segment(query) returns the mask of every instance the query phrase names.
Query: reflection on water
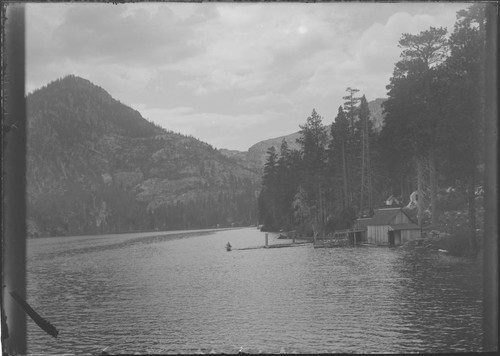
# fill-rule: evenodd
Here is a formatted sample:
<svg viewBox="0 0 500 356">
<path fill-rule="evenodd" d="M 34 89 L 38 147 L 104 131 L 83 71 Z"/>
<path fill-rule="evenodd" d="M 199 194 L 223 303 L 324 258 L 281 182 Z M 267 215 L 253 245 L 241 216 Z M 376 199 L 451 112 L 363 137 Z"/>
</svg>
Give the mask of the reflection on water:
<svg viewBox="0 0 500 356">
<path fill-rule="evenodd" d="M 28 241 L 28 302 L 60 331 L 58 339 L 51 338 L 28 320 L 28 348 L 30 353 L 96 353 L 108 346 L 108 351 L 120 353 L 236 353 L 243 347 L 244 352 L 259 353 L 374 352 L 456 352 L 481 350 L 481 269 L 479 261 L 451 257 L 431 252 L 383 248 L 347 248 L 315 249 L 308 245 L 292 248 L 237 250 L 264 244 L 264 234 L 255 229 L 239 229 L 174 240 L 152 234 L 40 239 Z M 229 241 L 235 250 L 227 252 L 224 245 Z M 271 235 L 270 243 L 282 242 Z"/>
</svg>

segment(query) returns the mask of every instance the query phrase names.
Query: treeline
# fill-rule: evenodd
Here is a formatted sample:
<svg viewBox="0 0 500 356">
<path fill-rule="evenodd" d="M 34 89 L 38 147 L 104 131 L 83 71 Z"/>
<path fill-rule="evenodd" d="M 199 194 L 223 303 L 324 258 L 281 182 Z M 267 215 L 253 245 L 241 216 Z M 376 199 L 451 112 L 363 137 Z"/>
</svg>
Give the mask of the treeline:
<svg viewBox="0 0 500 356">
<path fill-rule="evenodd" d="M 247 183 L 237 187 L 207 191 L 201 191 L 185 199 L 176 199 L 171 202 L 157 206 L 153 209 L 149 207 L 147 202 L 138 201 L 129 189 L 125 189 L 118 184 L 102 185 L 91 191 L 79 183 L 73 182 L 64 193 L 43 193 L 31 204 L 28 222 L 28 234 L 33 237 L 46 236 L 58 236 L 163 230 L 168 230 L 242 226 L 248 226 L 257 222 L 255 187 Z"/>
<path fill-rule="evenodd" d="M 458 12 L 453 32 L 449 36 L 445 28 L 430 28 L 417 34 L 403 34 L 400 39 L 401 58 L 395 65 L 387 90 L 388 98 L 383 104 L 385 119 L 380 134 L 372 129 L 366 98 L 358 95 L 358 89 L 348 88 L 344 105 L 340 107 L 329 132 L 326 132 L 322 117 L 314 110 L 301 128 L 300 150 L 289 151 L 285 141 L 278 152 L 273 148 L 269 149 L 262 182 L 263 187 L 259 199 L 259 219 L 266 229 L 299 229 L 310 232 L 314 230 L 326 232 L 349 227 L 356 217 L 371 215 L 372 211 L 391 195 L 407 202 L 411 193 L 415 191 L 420 199 L 416 216 L 420 224 L 438 224 L 444 206 L 440 206 L 440 189 L 452 186 L 467 193 L 469 247 L 475 248 L 476 237 L 475 204 L 475 187 L 481 183 L 481 169 L 483 161 L 485 30 L 485 4 L 478 3 Z"/>
<path fill-rule="evenodd" d="M 371 214 L 374 206 L 374 197 L 383 192 L 374 191 L 372 181 L 379 172 L 377 155 L 373 148 L 377 143 L 377 136 L 372 127 L 369 117 L 368 103 L 365 96 L 359 97 L 355 95 L 359 90 L 348 87 L 348 95 L 344 97 L 346 101 L 343 107 L 339 107 L 337 115 L 328 132 L 321 116 L 314 109 L 305 124 L 300 126 L 301 137 L 297 140 L 301 149 L 290 150 L 284 139 L 278 153 L 274 146 L 268 149 L 262 182 L 263 187 L 259 199 L 259 220 L 267 230 L 298 229 L 303 233 L 322 231 L 328 232 L 349 227 L 357 216 Z"/>
</svg>

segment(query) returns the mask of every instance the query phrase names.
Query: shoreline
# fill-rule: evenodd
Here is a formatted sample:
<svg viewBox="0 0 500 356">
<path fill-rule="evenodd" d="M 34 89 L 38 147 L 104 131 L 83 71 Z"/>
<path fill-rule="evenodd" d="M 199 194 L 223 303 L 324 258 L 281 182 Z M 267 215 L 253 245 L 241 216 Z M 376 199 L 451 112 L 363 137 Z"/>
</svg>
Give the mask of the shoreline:
<svg viewBox="0 0 500 356">
<path fill-rule="evenodd" d="M 152 237 L 161 238 L 159 237 L 166 238 L 171 237 L 172 239 L 176 239 L 184 237 L 188 237 L 188 235 L 196 236 L 219 231 L 242 229 L 252 227 L 230 227 L 226 228 L 219 228 L 199 229 L 183 230 L 161 231 L 126 232 L 122 233 L 97 234 L 93 235 L 82 235 L 60 236 L 31 237 L 26 237 L 26 241 L 33 241 L 47 239 L 70 239 L 89 238 L 102 239 L 120 236 L 127 237 L 131 239 L 140 238 L 154 238 Z"/>
</svg>

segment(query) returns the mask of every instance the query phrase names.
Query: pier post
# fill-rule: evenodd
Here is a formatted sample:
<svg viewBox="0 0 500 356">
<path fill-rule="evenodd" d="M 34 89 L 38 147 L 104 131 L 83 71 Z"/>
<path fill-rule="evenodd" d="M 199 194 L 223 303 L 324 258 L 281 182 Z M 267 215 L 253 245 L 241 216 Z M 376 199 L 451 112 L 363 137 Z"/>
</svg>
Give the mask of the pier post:
<svg viewBox="0 0 500 356">
<path fill-rule="evenodd" d="M 265 247 L 268 248 L 268 233 L 265 233 Z"/>
</svg>

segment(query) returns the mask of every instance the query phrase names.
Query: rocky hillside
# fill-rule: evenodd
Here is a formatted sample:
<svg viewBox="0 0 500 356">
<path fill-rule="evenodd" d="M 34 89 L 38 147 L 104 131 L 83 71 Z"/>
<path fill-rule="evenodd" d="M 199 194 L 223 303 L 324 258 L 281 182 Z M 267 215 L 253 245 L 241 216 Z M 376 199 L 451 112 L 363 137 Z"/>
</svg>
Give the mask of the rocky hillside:
<svg viewBox="0 0 500 356">
<path fill-rule="evenodd" d="M 217 150 L 222 154 L 227 157 L 234 162 L 251 170 L 261 173 L 263 165 L 259 157 L 257 159 L 253 159 L 249 156 L 248 151 L 242 151 L 222 149 Z"/>
<path fill-rule="evenodd" d="M 267 152 L 270 147 L 274 146 L 278 153 L 283 140 L 283 139 L 287 142 L 289 149 L 299 149 L 299 145 L 296 140 L 300 137 L 300 132 L 296 132 L 289 135 L 283 136 L 262 141 L 259 142 L 250 147 L 247 153 L 247 157 L 248 161 L 258 163 L 262 168 L 266 162 L 267 156 Z"/>
<path fill-rule="evenodd" d="M 382 128 L 384 121 L 384 116 L 383 112 L 382 103 L 387 99 L 378 98 L 374 100 L 369 102 L 368 103 L 368 108 L 369 108 L 372 121 L 374 130 L 378 132 L 380 132 Z"/>
<path fill-rule="evenodd" d="M 28 200 L 28 228 L 30 235 L 45 236 L 164 229 L 192 228 L 250 224 L 256 223 L 256 193 L 260 187 L 260 176 L 257 172 L 243 165 L 236 159 L 227 157 L 207 144 L 196 139 L 167 131 L 146 120 L 136 111 L 112 98 L 106 91 L 86 80 L 75 76 L 69 76 L 51 83 L 27 96 L 28 122 L 27 188 Z"/>
</svg>

